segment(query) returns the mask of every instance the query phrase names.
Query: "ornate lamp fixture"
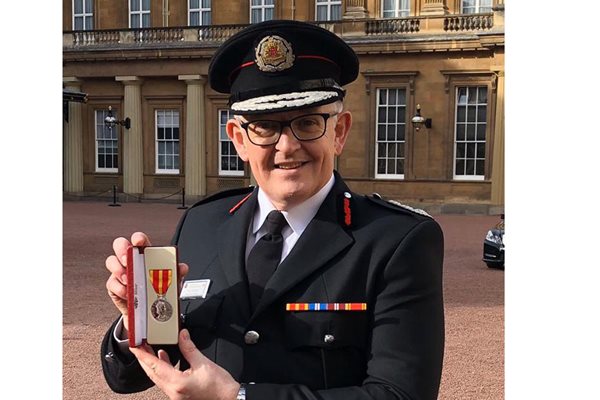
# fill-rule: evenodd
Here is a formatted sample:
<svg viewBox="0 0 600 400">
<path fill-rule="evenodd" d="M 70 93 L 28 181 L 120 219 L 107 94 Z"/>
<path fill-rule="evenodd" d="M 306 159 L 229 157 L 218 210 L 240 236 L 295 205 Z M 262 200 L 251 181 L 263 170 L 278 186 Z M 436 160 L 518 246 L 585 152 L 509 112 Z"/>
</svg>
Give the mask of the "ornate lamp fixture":
<svg viewBox="0 0 600 400">
<path fill-rule="evenodd" d="M 131 125 L 130 124 L 131 121 L 129 117 L 127 117 L 123 120 L 118 120 L 113 116 L 112 112 L 112 108 L 110 105 L 108 111 L 108 116 L 104 119 L 105 123 L 108 127 L 111 130 L 114 125 L 119 125 L 123 126 L 127 129 L 129 129 Z"/>
<path fill-rule="evenodd" d="M 416 114 L 411 120 L 416 131 L 419 131 L 422 126 L 424 126 L 429 129 L 432 127 L 432 119 L 430 118 L 425 118 L 421 115 L 420 111 L 421 109 L 420 104 L 417 104 L 416 109 Z"/>
</svg>

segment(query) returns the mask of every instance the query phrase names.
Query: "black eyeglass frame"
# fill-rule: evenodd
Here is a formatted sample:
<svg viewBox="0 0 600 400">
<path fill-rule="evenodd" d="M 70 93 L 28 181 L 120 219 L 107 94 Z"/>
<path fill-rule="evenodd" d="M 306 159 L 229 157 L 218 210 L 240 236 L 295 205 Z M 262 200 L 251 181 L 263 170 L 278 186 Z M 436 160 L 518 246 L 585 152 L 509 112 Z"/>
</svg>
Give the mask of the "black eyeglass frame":
<svg viewBox="0 0 600 400">
<path fill-rule="evenodd" d="M 285 127 L 289 127 L 292 133 L 296 139 L 300 141 L 305 142 L 316 140 L 324 136 L 327 130 L 327 125 L 328 119 L 335 116 L 339 114 L 338 112 L 332 114 L 328 113 L 312 113 L 300 115 L 289 120 L 272 120 L 262 119 L 244 122 L 241 122 L 240 126 L 245 130 L 247 136 L 251 143 L 258 146 L 264 147 L 271 146 L 277 144 L 281 137 L 283 131 Z M 291 125 L 293 121 L 302 118 L 308 117 L 318 115 L 324 118 L 324 128 L 322 133 L 318 137 L 307 139 L 303 139 L 298 137 Z M 277 134 L 277 139 L 273 143 L 265 144 L 258 144 L 253 141 L 249 134 L 248 129 L 249 125 L 253 123 L 260 122 L 271 122 L 280 124 L 281 128 Z"/>
</svg>

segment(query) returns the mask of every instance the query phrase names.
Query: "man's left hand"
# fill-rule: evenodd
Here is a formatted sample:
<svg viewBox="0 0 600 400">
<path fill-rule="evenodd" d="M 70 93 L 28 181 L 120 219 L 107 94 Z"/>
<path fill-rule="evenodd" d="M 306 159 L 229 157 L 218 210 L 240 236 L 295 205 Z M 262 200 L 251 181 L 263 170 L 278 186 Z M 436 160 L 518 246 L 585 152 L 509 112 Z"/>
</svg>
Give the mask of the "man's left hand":
<svg viewBox="0 0 600 400">
<path fill-rule="evenodd" d="M 190 368 L 184 371 L 180 371 L 172 366 L 165 350 L 158 350 L 158 358 L 149 345 L 144 345 L 137 348 L 130 348 L 131 352 L 136 356 L 147 375 L 171 400 L 235 400 L 237 396 L 240 386 L 227 371 L 204 356 L 196 347 L 192 341 L 187 330 L 183 329 L 179 335 L 179 346 L 181 353 L 190 364 Z"/>
</svg>

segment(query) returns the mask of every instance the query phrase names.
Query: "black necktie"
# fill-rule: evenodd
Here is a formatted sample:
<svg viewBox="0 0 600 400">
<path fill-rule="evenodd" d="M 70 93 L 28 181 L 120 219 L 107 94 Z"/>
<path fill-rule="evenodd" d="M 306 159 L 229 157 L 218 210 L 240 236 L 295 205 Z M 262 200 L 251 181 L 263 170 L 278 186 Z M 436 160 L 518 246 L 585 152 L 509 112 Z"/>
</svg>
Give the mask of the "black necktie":
<svg viewBox="0 0 600 400">
<path fill-rule="evenodd" d="M 283 238 L 281 233 L 287 222 L 281 212 L 274 210 L 269 213 L 265 221 L 264 226 L 267 232 L 254 246 L 250 252 L 246 264 L 246 271 L 248 278 L 251 303 L 253 311 L 262 295 L 267 282 L 277 268 L 281 258 L 283 243 Z"/>
</svg>

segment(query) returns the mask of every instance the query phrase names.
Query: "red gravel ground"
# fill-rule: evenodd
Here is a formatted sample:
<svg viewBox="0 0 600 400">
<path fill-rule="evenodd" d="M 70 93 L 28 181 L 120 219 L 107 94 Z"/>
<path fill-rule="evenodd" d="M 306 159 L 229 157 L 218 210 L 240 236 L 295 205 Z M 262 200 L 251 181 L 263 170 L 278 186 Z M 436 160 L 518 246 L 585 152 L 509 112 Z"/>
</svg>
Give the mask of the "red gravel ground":
<svg viewBox="0 0 600 400">
<path fill-rule="evenodd" d="M 100 364 L 100 344 L 106 329 L 118 314 L 106 293 L 105 284 L 108 274 L 103 261 L 112 252 L 111 245 L 114 238 L 120 236 L 128 237 L 134 231 L 145 231 L 157 245 L 168 243 L 182 213 L 175 204 L 148 204 L 126 203 L 119 207 L 108 207 L 107 203 L 87 202 L 63 202 L 64 239 L 63 298 L 63 399 L 166 399 L 156 387 L 139 394 L 119 395 L 112 392 L 105 383 Z M 446 319 L 446 351 L 439 400 L 496 400 L 504 398 L 504 271 L 488 269 L 481 260 L 483 239 L 487 230 L 498 221 L 498 217 L 469 215 L 442 215 L 434 217 L 442 226 L 446 240 L 444 284 Z"/>
</svg>

